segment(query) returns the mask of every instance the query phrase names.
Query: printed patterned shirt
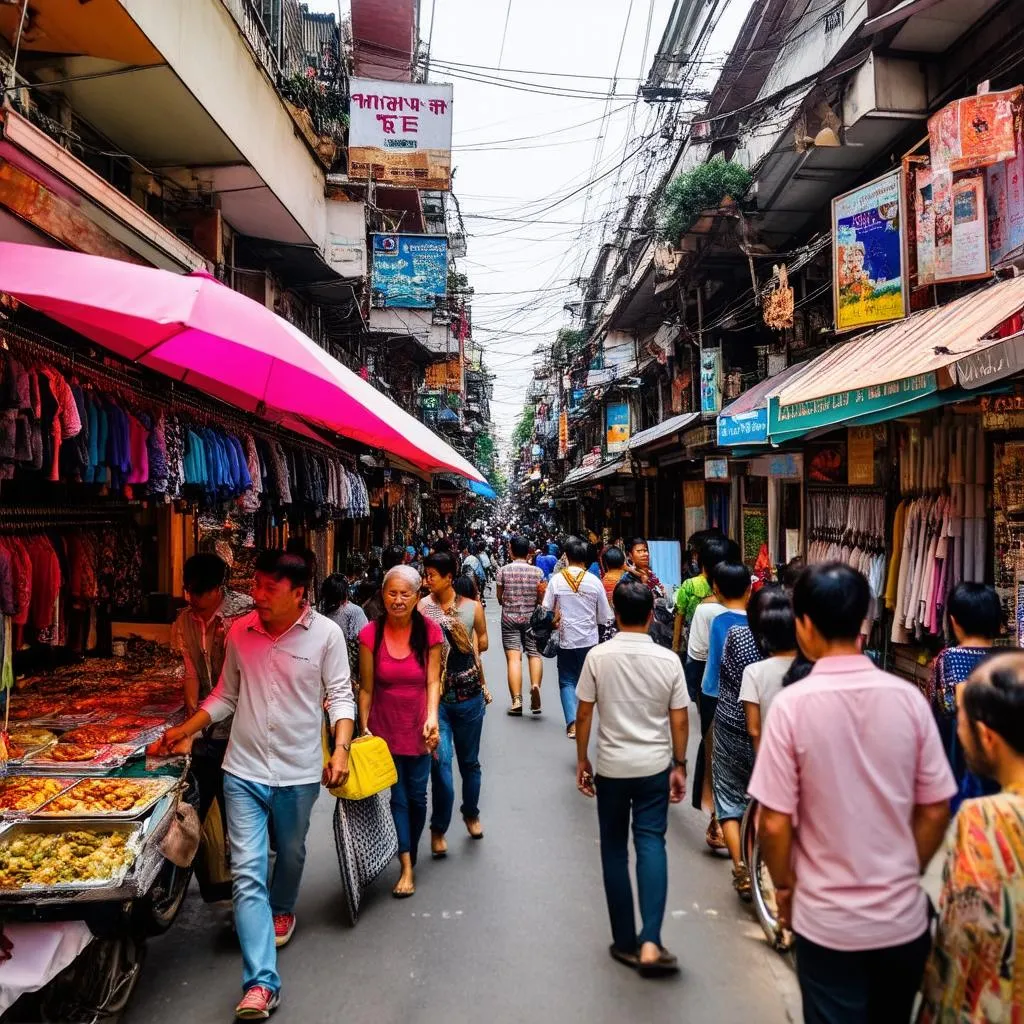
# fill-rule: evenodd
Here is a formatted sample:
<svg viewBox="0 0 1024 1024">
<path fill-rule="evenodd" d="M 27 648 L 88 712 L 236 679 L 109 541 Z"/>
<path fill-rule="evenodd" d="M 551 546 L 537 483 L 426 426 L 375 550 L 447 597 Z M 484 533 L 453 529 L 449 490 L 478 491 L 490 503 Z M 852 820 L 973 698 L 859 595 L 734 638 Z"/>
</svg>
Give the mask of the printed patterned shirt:
<svg viewBox="0 0 1024 1024">
<path fill-rule="evenodd" d="M 502 588 L 502 619 L 512 624 L 521 625 L 528 623 L 538 602 L 537 591 L 538 584 L 545 578 L 541 569 L 526 562 L 517 560 L 502 566 L 498 571 L 496 579 L 497 586 Z"/>
</svg>

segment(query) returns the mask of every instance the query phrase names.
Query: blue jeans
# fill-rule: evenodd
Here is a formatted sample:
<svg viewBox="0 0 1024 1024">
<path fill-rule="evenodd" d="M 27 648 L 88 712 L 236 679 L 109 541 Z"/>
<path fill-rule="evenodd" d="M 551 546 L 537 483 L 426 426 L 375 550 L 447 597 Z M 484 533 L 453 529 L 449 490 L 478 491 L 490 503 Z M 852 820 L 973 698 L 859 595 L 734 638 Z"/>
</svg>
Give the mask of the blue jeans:
<svg viewBox="0 0 1024 1024">
<path fill-rule="evenodd" d="M 243 991 L 259 984 L 277 992 L 282 985 L 278 974 L 273 915 L 293 913 L 300 885 L 306 853 L 305 843 L 312 809 L 320 790 L 320 783 L 273 787 L 242 779 L 225 771 L 223 779 L 229 829 L 235 922 L 243 957 Z M 268 886 L 269 863 L 269 830 L 271 823 L 274 831 L 276 858 L 273 877 Z"/>
<path fill-rule="evenodd" d="M 668 873 L 665 841 L 669 800 L 669 773 L 668 769 L 653 776 L 620 779 L 598 776 L 595 781 L 604 885 L 614 944 L 622 952 L 635 952 L 645 942 L 661 943 L 661 930 L 667 899 Z M 628 841 L 631 814 L 639 902 L 642 924 L 638 939 L 635 923 L 633 893 L 629 874 Z"/>
<path fill-rule="evenodd" d="M 482 694 L 470 700 L 461 702 L 441 702 L 439 710 L 439 724 L 440 740 L 436 760 L 431 761 L 432 803 L 431 830 L 443 834 L 447 831 L 451 821 L 455 796 L 453 770 L 453 760 L 457 758 L 462 782 L 462 802 L 460 812 L 464 818 L 477 818 L 479 814 L 479 800 L 481 784 L 481 767 L 479 761 L 480 742 L 485 712 L 484 698 Z"/>
<path fill-rule="evenodd" d="M 557 656 L 557 667 L 560 696 L 567 727 L 575 722 L 577 705 L 576 688 L 582 669 L 585 658 L 591 647 L 587 647 L 572 649 L 564 649 L 560 647 Z"/>
<path fill-rule="evenodd" d="M 426 820 L 427 794 L 427 783 L 430 775 L 431 755 L 395 755 L 394 760 L 398 775 L 397 783 L 391 788 L 390 805 L 398 837 L 398 853 L 409 853 L 415 866 L 419 842 Z"/>
</svg>

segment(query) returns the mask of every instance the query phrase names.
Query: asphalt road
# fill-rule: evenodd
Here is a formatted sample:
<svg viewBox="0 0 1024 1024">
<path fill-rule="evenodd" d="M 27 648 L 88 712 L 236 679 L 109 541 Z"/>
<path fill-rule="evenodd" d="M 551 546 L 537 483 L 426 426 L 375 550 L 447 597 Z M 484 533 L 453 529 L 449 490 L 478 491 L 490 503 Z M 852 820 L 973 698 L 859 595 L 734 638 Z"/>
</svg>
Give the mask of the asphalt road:
<svg viewBox="0 0 1024 1024">
<path fill-rule="evenodd" d="M 416 897 L 395 902 L 389 892 L 397 873 L 388 872 L 369 893 L 356 929 L 346 928 L 337 911 L 340 883 L 331 827 L 332 800 L 325 795 L 315 807 L 295 938 L 278 958 L 284 986 L 276 1024 L 338 1021 L 347 1024 L 389 1024 L 575 1022 L 618 1024 L 623 1020 L 723 1024 L 775 1024 L 800 1018 L 798 993 L 790 966 L 767 947 L 751 914 L 734 896 L 727 864 L 705 850 L 703 818 L 686 804 L 670 809 L 670 891 L 663 940 L 679 956 L 683 969 L 676 978 L 648 982 L 608 958 L 609 932 L 601 882 L 595 806 L 575 791 L 575 747 L 565 737 L 553 662 L 545 662 L 544 714 L 538 718 L 508 719 L 504 662 L 492 599 L 488 615 L 494 648 L 484 656 L 488 683 L 495 696 L 484 728 L 482 817 L 487 837 L 477 844 L 465 838 L 456 812 L 447 861 L 431 862 L 425 834 Z M 152 941 L 144 972 L 125 1019 L 126 1024 L 219 1024 L 230 1020 L 240 992 L 240 956 L 234 936 L 193 891 L 170 933 Z"/>
</svg>

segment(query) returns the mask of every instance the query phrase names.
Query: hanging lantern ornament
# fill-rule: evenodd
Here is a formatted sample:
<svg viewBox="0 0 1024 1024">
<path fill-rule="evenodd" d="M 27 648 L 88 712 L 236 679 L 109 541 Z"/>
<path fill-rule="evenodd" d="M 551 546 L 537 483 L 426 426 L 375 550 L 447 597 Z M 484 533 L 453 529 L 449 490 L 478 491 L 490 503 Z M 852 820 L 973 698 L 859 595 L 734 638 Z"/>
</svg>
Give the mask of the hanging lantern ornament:
<svg viewBox="0 0 1024 1024">
<path fill-rule="evenodd" d="M 763 310 L 764 323 L 769 327 L 778 330 L 794 327 L 794 292 L 788 281 L 788 274 L 786 266 L 782 264 L 773 267 L 775 278 L 775 286 L 765 300 Z"/>
</svg>

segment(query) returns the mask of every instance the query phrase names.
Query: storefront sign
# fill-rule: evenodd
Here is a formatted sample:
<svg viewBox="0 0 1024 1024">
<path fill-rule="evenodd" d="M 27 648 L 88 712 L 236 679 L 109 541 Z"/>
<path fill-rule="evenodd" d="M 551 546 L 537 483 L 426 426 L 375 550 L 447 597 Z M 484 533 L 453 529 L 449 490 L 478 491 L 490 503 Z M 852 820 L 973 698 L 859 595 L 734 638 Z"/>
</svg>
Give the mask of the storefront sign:
<svg viewBox="0 0 1024 1024">
<path fill-rule="evenodd" d="M 371 303 L 374 308 L 403 308 L 432 309 L 445 304 L 448 264 L 447 243 L 445 236 L 374 234 L 372 241 L 372 286 Z"/>
<path fill-rule="evenodd" d="M 352 180 L 372 180 L 376 183 L 407 186 L 418 190 L 450 190 L 453 93 L 453 85 L 382 81 L 354 78 L 350 82 L 349 175 Z"/>
<path fill-rule="evenodd" d="M 701 413 L 707 416 L 716 415 L 722 408 L 722 371 L 721 348 L 703 349 L 700 355 L 700 381 Z"/>
<path fill-rule="evenodd" d="M 903 214 L 902 171 L 896 170 L 856 189 L 835 198 L 832 203 L 833 259 L 833 283 L 836 329 L 841 332 L 902 318 L 907 314 L 907 283 L 904 265 L 902 237 Z"/>
<path fill-rule="evenodd" d="M 818 428 L 841 424 L 855 418 L 898 408 L 931 394 L 937 390 L 937 380 L 934 371 L 894 381 L 840 392 L 818 398 L 782 405 L 777 397 L 769 398 L 769 437 L 774 441 L 779 434 L 796 436 Z"/>
<path fill-rule="evenodd" d="M 779 479 L 794 480 L 802 480 L 804 473 L 804 461 L 802 453 L 777 453 L 769 455 L 761 456 L 750 463 L 750 475 Z"/>
<path fill-rule="evenodd" d="M 705 480 L 714 481 L 725 481 L 729 480 L 729 466 L 728 459 L 724 457 L 708 457 L 704 459 Z"/>
<path fill-rule="evenodd" d="M 958 384 L 964 388 L 973 389 L 998 380 L 1003 379 L 1024 369 L 1024 335 L 1015 335 L 979 352 L 969 354 L 960 358 L 954 365 Z"/>
<path fill-rule="evenodd" d="M 959 171 L 978 168 L 1013 159 L 1017 151 L 1017 133 L 1020 115 L 1020 103 L 1024 88 L 1018 86 L 1014 89 L 966 97 L 953 101 L 929 119 L 928 126 L 932 168 L 939 170 Z"/>
<path fill-rule="evenodd" d="M 766 443 L 768 435 L 768 411 L 765 406 L 750 411 L 733 415 L 720 414 L 717 423 L 717 440 L 719 445 Z"/>
<path fill-rule="evenodd" d="M 453 497 L 441 497 L 439 500 L 439 509 L 442 515 L 450 515 L 455 512 L 456 504 L 456 499 Z"/>
<path fill-rule="evenodd" d="M 708 423 L 687 430 L 681 436 L 681 446 L 688 451 L 704 448 L 715 445 L 717 437 L 716 424 Z"/>
<path fill-rule="evenodd" d="M 629 405 L 624 402 L 617 402 L 606 405 L 606 448 L 609 453 L 619 452 L 626 449 L 630 436 L 630 424 Z"/>
<path fill-rule="evenodd" d="M 875 482 L 874 442 L 874 431 L 872 427 L 850 427 L 847 432 L 847 483 L 851 486 L 872 486 Z"/>
</svg>

